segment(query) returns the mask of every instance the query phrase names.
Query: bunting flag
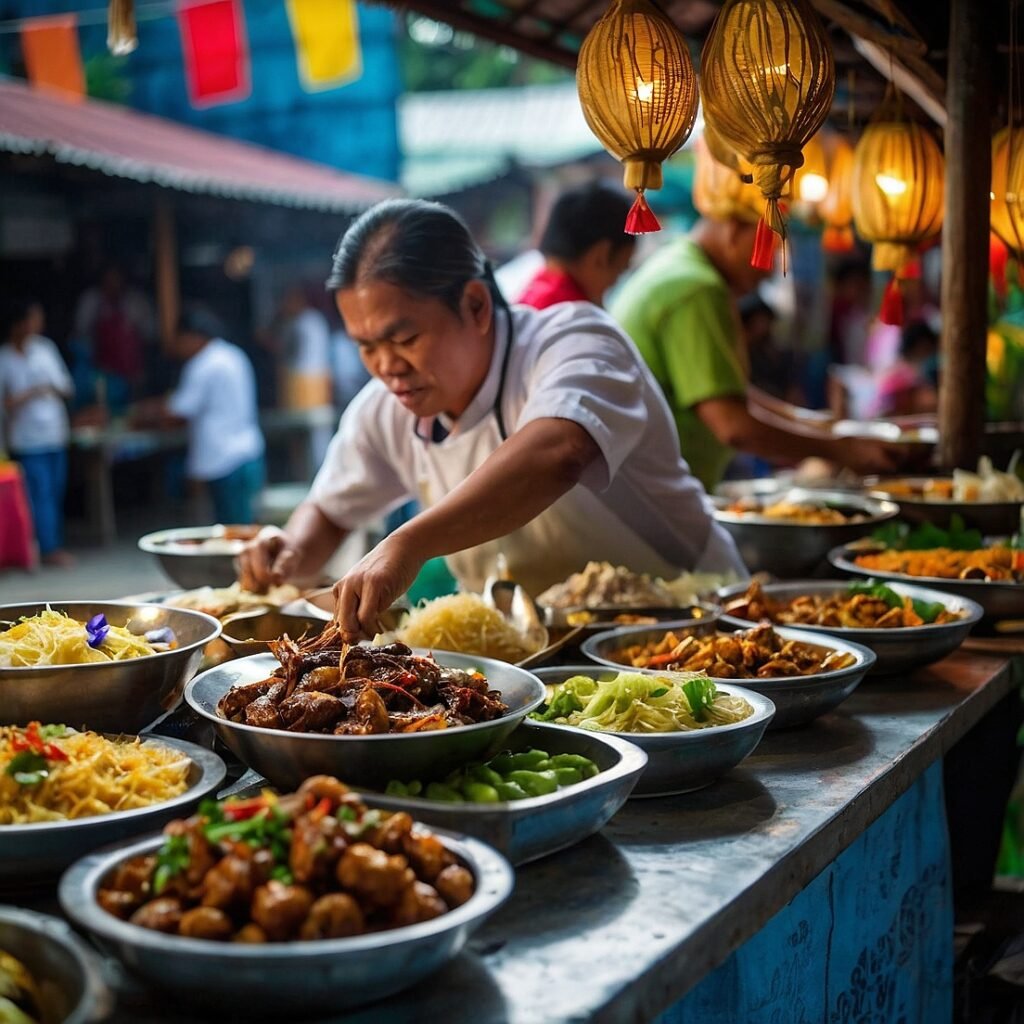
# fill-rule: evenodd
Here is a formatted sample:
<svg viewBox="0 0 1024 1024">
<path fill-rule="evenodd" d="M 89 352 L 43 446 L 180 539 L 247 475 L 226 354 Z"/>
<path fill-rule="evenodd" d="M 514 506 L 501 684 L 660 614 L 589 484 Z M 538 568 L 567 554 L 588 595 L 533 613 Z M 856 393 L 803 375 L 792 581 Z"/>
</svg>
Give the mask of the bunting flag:
<svg viewBox="0 0 1024 1024">
<path fill-rule="evenodd" d="M 76 15 L 31 18 L 22 21 L 21 44 L 27 75 L 33 86 L 67 100 L 78 101 L 85 96 L 85 78 L 78 37 Z"/>
<path fill-rule="evenodd" d="M 287 10 L 295 44 L 300 80 L 306 92 L 314 92 L 334 88 L 359 78 L 362 72 L 357 5 L 356 0 L 287 0 Z"/>
<path fill-rule="evenodd" d="M 182 41 L 187 84 L 191 103 L 196 107 L 206 107 L 242 100 L 248 97 L 251 91 L 250 57 L 243 13 L 240 0 L 201 0 L 195 3 L 185 0 L 178 8 L 178 20 Z"/>
</svg>

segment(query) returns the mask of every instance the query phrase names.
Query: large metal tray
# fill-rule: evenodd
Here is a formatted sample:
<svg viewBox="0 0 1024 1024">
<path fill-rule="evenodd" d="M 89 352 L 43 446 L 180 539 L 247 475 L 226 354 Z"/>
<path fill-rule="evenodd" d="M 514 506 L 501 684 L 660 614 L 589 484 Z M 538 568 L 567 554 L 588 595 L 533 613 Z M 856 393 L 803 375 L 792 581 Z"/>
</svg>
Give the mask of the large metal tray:
<svg viewBox="0 0 1024 1024">
<path fill-rule="evenodd" d="M 186 791 L 173 799 L 147 807 L 66 821 L 0 826 L 0 887 L 52 878 L 75 860 L 108 844 L 157 830 L 173 819 L 187 816 L 203 799 L 216 791 L 224 781 L 226 768 L 221 758 L 213 752 L 186 741 L 159 736 L 145 738 L 145 743 L 175 748 L 186 754 L 192 761 Z"/>
<path fill-rule="evenodd" d="M 553 753 L 575 753 L 591 758 L 602 770 L 599 775 L 549 795 L 498 804 L 447 803 L 419 798 L 400 798 L 365 790 L 367 803 L 393 810 L 404 810 L 417 820 L 476 837 L 501 851 L 516 866 L 576 844 L 600 829 L 628 799 L 647 762 L 647 755 L 638 747 L 622 738 L 536 722 L 524 722 L 508 739 L 506 746 L 514 751 L 532 747 Z"/>
</svg>

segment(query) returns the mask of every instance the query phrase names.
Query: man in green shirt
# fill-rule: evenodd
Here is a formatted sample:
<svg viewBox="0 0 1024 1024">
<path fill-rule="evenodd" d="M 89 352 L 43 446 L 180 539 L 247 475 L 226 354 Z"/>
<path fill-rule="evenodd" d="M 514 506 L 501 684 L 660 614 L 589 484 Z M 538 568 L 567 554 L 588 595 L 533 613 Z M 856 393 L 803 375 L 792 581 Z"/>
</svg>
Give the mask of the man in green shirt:
<svg viewBox="0 0 1024 1024">
<path fill-rule="evenodd" d="M 775 462 L 792 463 L 814 455 L 864 473 L 886 473 L 900 466 L 900 448 L 873 440 L 834 437 L 780 417 L 778 410 L 763 406 L 749 394 L 747 357 L 743 347 L 736 299 L 754 290 L 765 273 L 750 266 L 758 212 L 736 201 L 725 215 L 701 219 L 688 237 L 673 240 L 644 262 L 622 288 L 610 311 L 631 336 L 663 390 L 676 421 L 683 456 L 710 492 L 719 483 L 732 456 L 739 450 Z"/>
</svg>

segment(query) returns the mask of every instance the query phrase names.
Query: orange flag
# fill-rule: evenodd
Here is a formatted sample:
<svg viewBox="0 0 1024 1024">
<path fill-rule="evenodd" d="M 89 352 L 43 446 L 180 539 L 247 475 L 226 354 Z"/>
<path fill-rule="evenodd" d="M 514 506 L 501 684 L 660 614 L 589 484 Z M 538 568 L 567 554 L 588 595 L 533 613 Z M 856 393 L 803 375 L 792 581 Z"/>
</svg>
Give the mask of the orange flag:
<svg viewBox="0 0 1024 1024">
<path fill-rule="evenodd" d="M 85 78 L 78 37 L 76 15 L 71 14 L 27 19 L 22 23 L 21 42 L 28 78 L 35 87 L 68 100 L 79 101 L 85 96 Z"/>
</svg>

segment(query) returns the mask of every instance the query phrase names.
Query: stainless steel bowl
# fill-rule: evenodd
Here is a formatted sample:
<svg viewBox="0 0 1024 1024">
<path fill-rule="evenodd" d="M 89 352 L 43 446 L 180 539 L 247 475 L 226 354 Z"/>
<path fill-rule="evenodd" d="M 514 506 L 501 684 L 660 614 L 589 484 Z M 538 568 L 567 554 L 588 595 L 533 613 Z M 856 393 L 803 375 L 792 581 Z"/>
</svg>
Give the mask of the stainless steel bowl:
<svg viewBox="0 0 1024 1024">
<path fill-rule="evenodd" d="M 984 613 L 980 605 L 966 598 L 930 589 L 899 583 L 890 583 L 891 588 L 903 596 L 923 601 L 943 603 L 949 611 L 961 613 L 961 618 L 954 622 L 906 628 L 852 628 L 823 626 L 801 623 L 797 628 L 855 642 L 873 650 L 877 657 L 872 673 L 878 674 L 908 671 L 940 660 L 958 648 Z M 815 580 L 809 581 L 763 584 L 761 588 L 767 597 L 785 601 L 803 595 L 829 596 L 846 593 L 849 581 Z M 721 623 L 727 627 L 744 629 L 754 625 L 754 621 L 723 613 Z M 724 604 L 746 592 L 748 584 L 739 584 L 720 590 L 719 595 Z"/>
<path fill-rule="evenodd" d="M 272 655 L 259 655 L 234 661 L 200 674 L 186 688 L 185 699 L 192 708 L 212 722 L 219 737 L 240 760 L 282 788 L 295 788 L 310 775 L 323 773 L 337 776 L 352 785 L 383 787 L 390 779 L 439 778 L 468 760 L 483 757 L 500 746 L 527 714 L 541 704 L 545 690 L 535 675 L 505 663 L 447 652 L 433 652 L 439 664 L 460 669 L 478 668 L 487 678 L 492 689 L 499 690 L 510 711 L 502 718 L 466 726 L 408 734 L 388 734 L 364 736 L 341 736 L 286 732 L 235 723 L 221 718 L 216 710 L 220 698 L 234 685 L 261 680 L 270 675 L 279 664 Z"/>
<path fill-rule="evenodd" d="M 49 606 L 83 623 L 102 612 L 112 626 L 126 626 L 138 633 L 169 626 L 174 632 L 179 645 L 173 650 L 133 659 L 75 665 L 32 667 L 0 667 L 0 720 L 4 724 L 24 725 L 33 720 L 111 732 L 138 732 L 162 714 L 177 706 L 185 685 L 199 666 L 205 645 L 220 635 L 220 622 L 202 613 L 163 605 L 57 600 L 0 606 L 0 624 L 39 614 Z"/>
<path fill-rule="evenodd" d="M 632 797 L 655 797 L 691 792 L 708 786 L 737 765 L 756 748 L 775 713 L 775 707 L 772 700 L 752 690 L 730 684 L 716 684 L 724 693 L 743 697 L 754 707 L 754 713 L 742 722 L 687 732 L 654 734 L 589 732 L 585 730 L 569 730 L 580 734 L 627 740 L 647 754 L 647 765 L 633 791 Z M 616 669 L 600 667 L 590 664 L 539 669 L 537 674 L 546 685 L 556 685 L 576 675 L 584 675 L 599 681 L 611 680 L 622 671 L 633 671 L 621 666 Z M 671 673 L 660 672 L 656 675 L 667 676 Z"/>
<path fill-rule="evenodd" d="M 828 505 L 848 514 L 863 515 L 862 521 L 830 525 L 811 525 L 767 518 L 751 513 L 742 514 L 725 511 L 726 499 L 714 499 L 716 505 L 715 518 L 732 536 L 748 568 L 753 572 L 766 572 L 784 579 L 806 576 L 813 573 L 824 561 L 832 548 L 870 534 L 880 524 L 895 517 L 899 510 L 896 504 L 842 491 L 794 488 L 772 496 L 772 501 L 815 502 Z"/>
<path fill-rule="evenodd" d="M 505 746 L 514 751 L 532 748 L 555 753 L 572 753 L 591 758 L 601 770 L 599 775 L 549 795 L 496 804 L 449 803 L 419 798 L 401 798 L 366 791 L 365 798 L 370 805 L 405 811 L 417 820 L 475 837 L 496 848 L 517 866 L 576 844 L 600 829 L 627 800 L 646 764 L 648 755 L 624 737 L 570 729 L 545 723 L 525 721 L 508 739 Z M 557 670 L 539 669 L 538 676 Z"/>
<path fill-rule="evenodd" d="M 915 524 L 930 523 L 944 529 L 949 527 L 953 516 L 958 515 L 966 526 L 976 528 L 985 536 L 1009 536 L 1016 532 L 1021 522 L 1022 501 L 982 502 L 925 499 L 922 495 L 907 495 L 889 492 L 886 486 L 900 483 L 921 489 L 932 477 L 904 477 L 896 479 L 871 479 L 864 482 L 870 496 L 894 502 L 899 506 L 901 518 Z"/>
<path fill-rule="evenodd" d="M 113 1009 L 114 1002 L 112 994 L 104 982 L 100 964 L 96 955 L 85 947 L 65 922 L 53 917 L 8 906 L 0 906 L 0 949 L 12 955 L 24 965 L 39 986 L 45 1024 L 91 1024 L 105 1019 Z"/>
<path fill-rule="evenodd" d="M 713 629 L 721 613 L 720 605 L 701 601 L 678 607 L 628 607 L 604 606 L 563 608 L 550 606 L 540 606 L 546 624 L 552 628 L 570 628 L 570 618 L 573 614 L 586 612 L 596 615 L 598 619 L 582 624 L 587 631 L 604 630 L 616 627 L 615 617 L 622 615 L 635 615 L 655 618 L 660 622 L 673 623 L 678 628 L 685 628 L 697 631 Z"/>
<path fill-rule="evenodd" d="M 164 840 L 155 837 L 87 857 L 70 868 L 59 884 L 61 908 L 74 922 L 110 948 L 130 970 L 181 1000 L 223 1011 L 280 1015 L 283 1021 L 316 1011 L 333 1012 L 380 999 L 411 986 L 441 967 L 459 952 L 472 932 L 507 899 L 513 888 L 513 871 L 502 856 L 477 840 L 437 833 L 475 877 L 476 892 L 465 904 L 432 920 L 415 925 L 348 938 L 255 945 L 213 942 L 164 934 L 124 922 L 103 910 L 95 900 L 100 884 L 117 865 L 131 857 L 154 852 Z"/>
<path fill-rule="evenodd" d="M 235 561 L 245 543 L 243 539 L 225 539 L 225 531 L 230 527 L 216 526 L 182 528 L 157 531 L 143 536 L 138 541 L 139 549 L 155 556 L 165 574 L 183 589 L 190 590 L 206 586 L 227 587 L 235 583 L 237 578 Z M 195 543 L 195 550 L 189 550 L 189 543 L 222 540 L 231 549 L 227 551 L 202 550 L 199 543 Z M 232 526 L 231 530 L 251 530 L 253 536 L 260 527 Z"/>
<path fill-rule="evenodd" d="M 252 611 L 241 612 L 225 617 L 222 623 L 221 641 L 230 649 L 233 657 L 240 658 L 269 652 L 269 642 L 280 638 L 285 634 L 296 640 L 303 636 L 313 637 L 319 635 L 326 626 L 326 622 L 318 617 L 287 614 L 277 609 L 257 609 Z"/>
<path fill-rule="evenodd" d="M 842 545 L 830 551 L 828 557 L 830 564 L 838 570 L 851 576 L 922 586 L 947 594 L 961 596 L 980 605 L 986 617 L 993 619 L 1016 619 L 1024 617 L 1024 584 L 999 581 L 951 579 L 936 577 L 918 577 L 905 574 L 867 569 L 856 564 L 853 559 L 872 550 L 865 547 L 852 548 L 848 545 Z"/>
<path fill-rule="evenodd" d="M 71 820 L 0 826 L 0 881 L 5 884 L 52 877 L 80 857 L 108 844 L 158 829 L 172 819 L 187 816 L 201 800 L 217 791 L 224 781 L 226 770 L 223 760 L 212 752 L 189 742 L 162 737 L 146 737 L 144 743 L 174 748 L 191 758 L 186 791 L 170 800 L 146 807 Z"/>
<path fill-rule="evenodd" d="M 831 636 L 825 638 L 817 633 L 801 629 L 778 627 L 775 631 L 785 639 L 797 641 L 853 655 L 855 664 L 843 669 L 806 676 L 774 678 L 713 679 L 717 685 L 735 686 L 754 691 L 768 697 L 775 704 L 775 714 L 770 726 L 772 730 L 804 724 L 836 707 L 849 696 L 877 661 L 875 653 L 862 645 Z M 592 637 L 581 646 L 582 654 L 595 662 L 623 671 L 638 671 L 647 674 L 666 675 L 663 669 L 632 669 L 614 660 L 610 655 L 628 646 L 661 640 L 667 630 L 661 626 L 618 629 Z"/>
</svg>

